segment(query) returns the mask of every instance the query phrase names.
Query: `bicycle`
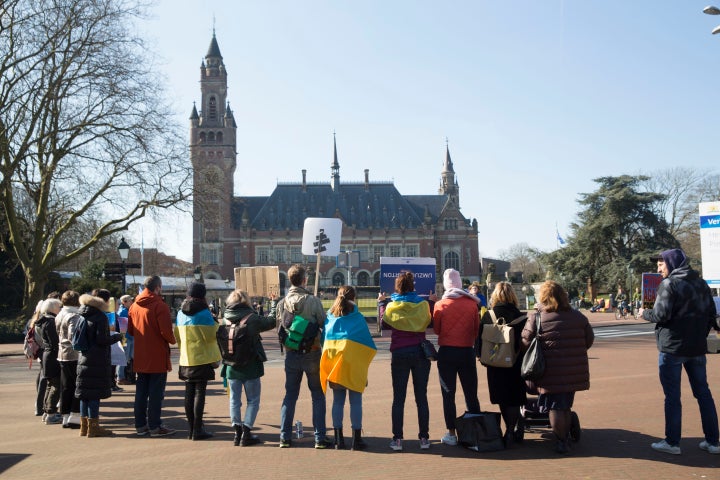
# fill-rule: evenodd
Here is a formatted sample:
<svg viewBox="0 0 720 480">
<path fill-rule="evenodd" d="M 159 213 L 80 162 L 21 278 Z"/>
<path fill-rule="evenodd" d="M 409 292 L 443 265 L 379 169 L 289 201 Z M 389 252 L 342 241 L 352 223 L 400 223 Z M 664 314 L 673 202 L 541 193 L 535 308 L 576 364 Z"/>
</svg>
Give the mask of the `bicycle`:
<svg viewBox="0 0 720 480">
<path fill-rule="evenodd" d="M 621 301 L 619 306 L 614 309 L 615 315 L 616 320 L 627 319 L 628 315 L 632 315 L 631 307 L 627 303 L 625 300 Z"/>
</svg>

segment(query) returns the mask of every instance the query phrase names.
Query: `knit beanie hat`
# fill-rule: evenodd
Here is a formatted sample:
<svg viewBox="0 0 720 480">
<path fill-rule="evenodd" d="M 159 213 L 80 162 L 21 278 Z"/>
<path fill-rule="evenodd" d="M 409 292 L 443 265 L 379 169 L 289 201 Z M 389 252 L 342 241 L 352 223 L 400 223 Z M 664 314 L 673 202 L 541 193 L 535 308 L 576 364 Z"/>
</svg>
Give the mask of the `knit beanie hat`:
<svg viewBox="0 0 720 480">
<path fill-rule="evenodd" d="M 187 296 L 190 297 L 201 299 L 205 298 L 206 294 L 206 286 L 202 283 L 196 282 L 192 282 L 187 291 Z"/>
<path fill-rule="evenodd" d="M 462 283 L 459 272 L 453 269 L 446 269 L 443 275 L 443 285 L 446 291 L 452 288 L 462 289 Z"/>
</svg>

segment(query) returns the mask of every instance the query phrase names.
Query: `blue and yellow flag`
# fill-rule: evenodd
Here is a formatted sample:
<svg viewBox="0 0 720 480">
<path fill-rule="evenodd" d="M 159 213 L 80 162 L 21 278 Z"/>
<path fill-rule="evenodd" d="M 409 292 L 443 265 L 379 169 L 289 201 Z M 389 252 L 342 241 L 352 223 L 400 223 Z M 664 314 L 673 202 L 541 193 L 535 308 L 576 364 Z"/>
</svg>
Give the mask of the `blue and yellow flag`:
<svg viewBox="0 0 720 480">
<path fill-rule="evenodd" d="M 392 294 L 392 302 L 388 303 L 384 314 L 383 321 L 395 329 L 410 332 L 424 332 L 430 323 L 431 317 L 429 303 L 413 292 L 404 295 Z"/>
<path fill-rule="evenodd" d="M 323 391 L 326 392 L 328 382 L 332 382 L 354 391 L 363 392 L 367 384 L 369 366 L 376 353 L 377 349 L 370 333 L 365 319 L 355 306 L 353 313 L 340 317 L 335 317 L 328 311 L 324 333 L 325 337 L 320 365 L 320 378 Z"/>
</svg>

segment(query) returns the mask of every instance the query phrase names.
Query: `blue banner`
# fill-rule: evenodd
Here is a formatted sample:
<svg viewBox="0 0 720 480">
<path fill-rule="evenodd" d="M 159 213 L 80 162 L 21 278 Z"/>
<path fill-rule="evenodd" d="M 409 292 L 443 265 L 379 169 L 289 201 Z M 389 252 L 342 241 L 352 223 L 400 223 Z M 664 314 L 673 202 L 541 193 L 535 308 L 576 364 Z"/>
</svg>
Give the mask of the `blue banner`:
<svg viewBox="0 0 720 480">
<path fill-rule="evenodd" d="M 711 215 L 709 216 L 700 216 L 700 229 L 709 228 L 720 228 L 720 215 Z"/>
<path fill-rule="evenodd" d="M 416 257 L 380 257 L 380 291 L 388 295 L 394 292 L 394 288 L 395 280 L 400 273 L 409 271 L 413 273 L 415 278 L 415 291 L 420 295 L 426 296 L 435 292 L 436 284 L 436 263 L 434 258 Z"/>
</svg>

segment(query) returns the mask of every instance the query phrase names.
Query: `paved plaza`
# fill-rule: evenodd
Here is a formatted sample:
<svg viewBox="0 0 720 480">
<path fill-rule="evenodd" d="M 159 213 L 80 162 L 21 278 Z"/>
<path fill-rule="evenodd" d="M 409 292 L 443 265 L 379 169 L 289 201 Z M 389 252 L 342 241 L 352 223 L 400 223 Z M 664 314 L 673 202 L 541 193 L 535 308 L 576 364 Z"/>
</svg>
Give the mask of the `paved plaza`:
<svg viewBox="0 0 720 480">
<path fill-rule="evenodd" d="M 697 406 L 685 377 L 683 381 L 683 455 L 675 456 L 654 452 L 648 445 L 663 436 L 663 398 L 657 375 L 657 354 L 653 334 L 633 335 L 608 338 L 599 336 L 590 352 L 591 390 L 578 393 L 574 410 L 578 413 L 584 433 L 569 457 L 559 456 L 553 452 L 548 430 L 529 432 L 523 444 L 505 451 L 479 454 L 459 447 L 444 446 L 438 441 L 444 432 L 441 397 L 437 371 L 433 366 L 429 383 L 431 449 L 420 451 L 417 439 L 417 417 L 410 384 L 406 403 L 404 452 L 389 450 L 392 393 L 387 338 L 377 338 L 380 352 L 371 367 L 368 387 L 363 397 L 363 428 L 369 447 L 367 451 L 314 450 L 311 432 L 311 404 L 308 388 L 302 389 L 295 417 L 305 425 L 305 439 L 295 440 L 291 449 L 278 449 L 280 407 L 284 392 L 284 368 L 271 331 L 264 335 L 272 359 L 266 366 L 256 432 L 265 443 L 256 447 L 233 447 L 228 415 L 228 399 L 220 381 L 212 382 L 208 389 L 205 424 L 216 435 L 210 441 L 187 441 L 183 407 L 183 383 L 177 379 L 177 367 L 170 373 L 163 418 L 167 425 L 178 430 L 176 436 L 160 438 L 136 437 L 132 417 L 134 385 L 101 403 L 101 423 L 115 431 L 115 437 L 87 439 L 57 425 L 45 426 L 33 413 L 35 367 L 27 373 L 27 382 L 0 383 L 0 476 L 4 479 L 57 478 L 147 479 L 182 478 L 401 478 L 576 479 L 720 479 L 720 455 L 710 455 L 696 446 L 703 439 Z M 717 402 L 720 397 L 720 355 L 708 355 L 709 381 Z M 1 369 L 25 360 L 17 355 L 19 345 L 0 345 Z M 479 397 L 483 410 L 498 411 L 497 406 L 489 404 L 484 367 L 479 366 Z M 597 331 L 621 324 L 608 314 L 593 314 L 590 318 Z M 346 406 L 345 429 L 349 437 L 349 414 Z M 331 398 L 329 394 L 327 416 L 329 429 Z M 458 393 L 458 411 L 462 411 L 462 396 Z"/>
</svg>

